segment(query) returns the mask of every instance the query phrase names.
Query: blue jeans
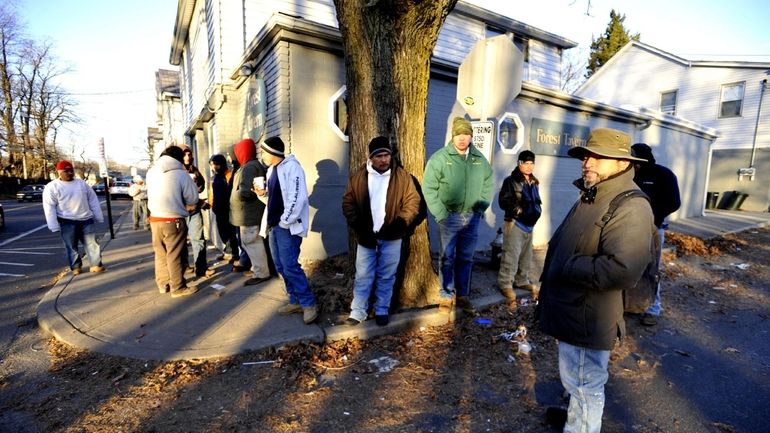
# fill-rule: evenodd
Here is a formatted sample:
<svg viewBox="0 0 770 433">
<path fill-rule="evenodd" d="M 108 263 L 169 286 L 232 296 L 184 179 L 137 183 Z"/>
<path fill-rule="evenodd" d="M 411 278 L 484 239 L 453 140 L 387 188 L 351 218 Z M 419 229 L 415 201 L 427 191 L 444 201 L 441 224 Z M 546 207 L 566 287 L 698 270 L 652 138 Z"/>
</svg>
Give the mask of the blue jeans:
<svg viewBox="0 0 770 433">
<path fill-rule="evenodd" d="M 205 275 L 207 268 L 207 264 L 205 246 L 205 241 L 203 233 L 203 220 L 201 211 L 191 215 L 190 215 L 185 219 L 188 227 L 188 234 L 190 239 L 192 250 L 195 275 L 200 276 Z"/>
<path fill-rule="evenodd" d="M 350 317 L 359 321 L 365 320 L 367 316 L 368 302 L 373 286 L 375 286 L 375 294 L 376 300 L 374 305 L 375 315 L 388 315 L 397 270 L 400 258 L 402 239 L 388 241 L 378 240 L 376 248 L 372 249 L 357 245 L 356 271 Z"/>
<path fill-rule="evenodd" d="M 443 221 L 439 222 L 440 243 L 441 247 L 440 270 L 440 278 L 441 284 L 440 297 L 445 299 L 452 298 L 456 291 L 457 296 L 468 296 L 470 289 L 471 274 L 473 265 L 473 259 L 478 233 L 478 227 L 481 217 L 480 213 L 459 213 L 451 212 Z"/>
<path fill-rule="evenodd" d="M 60 234 L 64 244 L 67 257 L 67 261 L 70 269 L 82 268 L 82 258 L 79 252 L 79 244 L 83 243 L 89 260 L 90 266 L 100 266 L 102 263 L 100 246 L 96 240 L 94 219 L 90 219 L 82 221 L 68 220 L 59 218 L 60 230 Z"/>
<path fill-rule="evenodd" d="M 601 429 L 602 416 L 605 399 L 604 386 L 608 379 L 608 364 L 610 351 L 602 350 L 596 350 L 579 347 L 560 341 L 559 346 L 559 369 L 561 382 L 570 395 L 567 423 L 564 428 L 563 433 L 599 433 Z"/>
<path fill-rule="evenodd" d="M 654 300 L 652 304 L 646 311 L 646 313 L 657 316 L 661 314 L 662 310 L 660 292 L 660 283 L 658 283 Z M 660 241 L 661 248 L 658 259 L 659 267 L 660 269 L 660 263 L 662 259 L 662 251 L 664 243 L 665 237 L 665 229 L 659 228 L 658 230 Z"/>
<path fill-rule="evenodd" d="M 311 290 L 306 276 L 298 261 L 302 239 L 300 236 L 291 234 L 289 230 L 276 226 L 270 229 L 268 238 L 272 257 L 275 265 L 276 271 L 283 277 L 290 304 L 298 304 L 305 308 L 313 307 L 316 303 L 315 297 Z"/>
</svg>

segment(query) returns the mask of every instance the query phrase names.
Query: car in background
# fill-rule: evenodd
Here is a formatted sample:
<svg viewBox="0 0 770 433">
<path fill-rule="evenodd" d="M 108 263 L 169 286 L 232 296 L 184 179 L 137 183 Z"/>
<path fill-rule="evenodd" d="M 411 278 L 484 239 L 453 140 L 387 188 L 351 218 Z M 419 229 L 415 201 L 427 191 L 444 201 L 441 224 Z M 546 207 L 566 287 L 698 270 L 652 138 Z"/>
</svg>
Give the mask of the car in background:
<svg viewBox="0 0 770 433">
<path fill-rule="evenodd" d="M 105 195 L 105 187 L 103 183 L 98 183 L 94 185 L 93 186 L 92 188 L 97 195 Z"/>
<path fill-rule="evenodd" d="M 40 184 L 36 184 L 34 185 L 25 185 L 22 189 L 18 191 L 16 197 L 18 202 L 31 201 L 42 201 L 42 197 L 44 185 Z"/>
<path fill-rule="evenodd" d="M 123 197 L 124 198 L 130 198 L 129 192 L 129 188 L 130 184 L 128 182 L 120 181 L 116 181 L 113 186 L 110 187 L 110 197 L 113 198 Z"/>
<path fill-rule="evenodd" d="M 4 229 L 5 227 L 5 223 L 4 210 L 1 202 L 0 204 L 0 229 Z"/>
</svg>

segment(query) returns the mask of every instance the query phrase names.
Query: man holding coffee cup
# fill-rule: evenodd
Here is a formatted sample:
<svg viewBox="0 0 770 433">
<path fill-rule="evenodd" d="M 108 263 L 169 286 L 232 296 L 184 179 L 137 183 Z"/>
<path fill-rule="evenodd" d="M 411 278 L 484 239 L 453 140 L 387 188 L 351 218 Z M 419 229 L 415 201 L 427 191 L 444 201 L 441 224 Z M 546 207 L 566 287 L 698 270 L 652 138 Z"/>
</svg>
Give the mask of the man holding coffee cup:
<svg viewBox="0 0 770 433">
<path fill-rule="evenodd" d="M 265 173 L 265 167 L 256 159 L 257 154 L 255 142 L 248 138 L 240 141 L 233 147 L 236 157 L 241 166 L 235 173 L 233 179 L 233 188 L 230 200 L 230 223 L 240 229 L 241 245 L 248 255 L 251 262 L 251 268 L 252 276 L 246 281 L 244 285 L 257 285 L 269 279 L 270 275 L 264 242 L 264 238 L 259 234 L 260 226 L 265 210 L 265 205 L 251 189 L 260 182 L 264 187 Z"/>
</svg>

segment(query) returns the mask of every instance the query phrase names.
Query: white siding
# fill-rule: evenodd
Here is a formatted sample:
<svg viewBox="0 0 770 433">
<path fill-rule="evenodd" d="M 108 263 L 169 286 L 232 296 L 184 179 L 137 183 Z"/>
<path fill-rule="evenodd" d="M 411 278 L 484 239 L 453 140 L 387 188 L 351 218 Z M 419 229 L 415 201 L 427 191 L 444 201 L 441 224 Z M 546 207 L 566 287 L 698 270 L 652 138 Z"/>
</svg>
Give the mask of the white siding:
<svg viewBox="0 0 770 433">
<path fill-rule="evenodd" d="M 486 31 L 486 27 L 484 23 L 451 13 L 446 19 L 439 33 L 437 43 L 433 51 L 433 58 L 458 66 L 474 46 L 476 42 L 485 38 Z"/>
<path fill-rule="evenodd" d="M 757 116 L 761 80 L 767 78 L 766 70 L 757 68 L 687 66 L 638 47 L 634 46 L 623 55 L 612 62 L 596 79 L 579 90 L 576 95 L 618 106 L 630 105 L 659 110 L 660 92 L 678 90 L 676 116 L 716 129 L 721 133 L 713 145 L 713 149 L 730 149 L 751 148 Z M 720 93 L 722 84 L 746 81 L 742 113 L 739 117 L 719 118 Z M 770 147 L 770 105 L 767 101 L 770 97 L 766 93 L 757 138 L 757 147 Z"/>
<path fill-rule="evenodd" d="M 319 23 L 328 26 L 337 27 L 336 11 L 332 0 L 244 0 L 245 34 L 245 40 L 248 44 L 253 39 L 268 20 L 271 15 L 279 12 L 288 15 L 302 18 L 306 20 Z"/>
<path fill-rule="evenodd" d="M 550 45 L 538 40 L 529 39 L 529 53 L 528 80 L 544 87 L 555 89 L 559 89 L 561 80 L 561 53 L 557 46 Z"/>
</svg>

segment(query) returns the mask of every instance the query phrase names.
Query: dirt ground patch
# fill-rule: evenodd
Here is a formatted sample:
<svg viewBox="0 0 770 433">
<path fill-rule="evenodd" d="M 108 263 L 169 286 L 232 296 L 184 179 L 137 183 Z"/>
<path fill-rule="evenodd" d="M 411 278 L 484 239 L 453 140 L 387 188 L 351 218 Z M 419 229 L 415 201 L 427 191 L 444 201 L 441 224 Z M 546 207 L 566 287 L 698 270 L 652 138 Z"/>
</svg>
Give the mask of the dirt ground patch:
<svg viewBox="0 0 770 433">
<path fill-rule="evenodd" d="M 0 382 L 0 411 L 26 422 L 27 431 L 54 432 L 352 432 L 551 432 L 542 419 L 546 406 L 564 404 L 558 374 L 556 341 L 540 333 L 533 321 L 534 306 L 529 304 L 512 311 L 501 305 L 482 312 L 483 321 L 465 317 L 452 324 L 367 340 L 348 340 L 325 345 L 305 344 L 245 354 L 221 360 L 165 362 L 140 361 L 75 350 L 52 339 L 48 343 L 51 362 L 48 374 L 29 383 L 17 384 L 12 376 Z M 663 283 L 666 305 L 674 305 L 665 316 L 683 327 L 698 327 L 704 318 L 714 314 L 736 314 L 751 305 L 769 305 L 770 230 L 761 228 L 707 242 L 672 233 L 666 240 L 677 249 L 665 255 Z M 642 388 L 657 376 L 662 354 L 640 348 L 638 342 L 650 334 L 632 317 L 627 318 L 629 336 L 612 353 L 610 386 L 633 390 Z M 308 271 L 327 311 L 345 312 L 350 299 L 344 291 L 346 280 L 344 259 L 335 258 Z M 604 432 L 652 432 L 689 430 L 665 425 L 661 422 L 633 423 L 606 411 Z M 474 277 L 474 295 L 491 290 L 495 272 L 478 265 Z M 738 431 L 729 422 L 699 420 L 701 432 Z M 523 326 L 532 351 L 520 354 L 514 332 Z"/>
</svg>

